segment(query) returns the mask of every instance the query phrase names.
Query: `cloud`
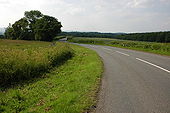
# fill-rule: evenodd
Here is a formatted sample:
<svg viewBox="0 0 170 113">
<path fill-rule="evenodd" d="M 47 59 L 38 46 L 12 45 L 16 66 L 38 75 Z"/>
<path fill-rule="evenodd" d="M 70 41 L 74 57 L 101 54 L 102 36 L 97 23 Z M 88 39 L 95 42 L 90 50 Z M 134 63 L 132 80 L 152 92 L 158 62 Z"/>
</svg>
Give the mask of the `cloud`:
<svg viewBox="0 0 170 113">
<path fill-rule="evenodd" d="M 169 3 L 170 3 L 170 0 L 159 0 L 160 2 Z"/>
<path fill-rule="evenodd" d="M 83 31 L 90 31 L 113 32 L 134 32 L 141 31 L 139 32 L 146 31 L 156 31 L 166 29 L 164 30 L 170 29 L 170 25 L 165 23 L 169 23 L 170 13 L 169 14 L 170 9 L 169 4 L 170 6 L 170 0 L 49 0 L 0 0 L 0 12 L 1 16 L 0 21 L 0 26 L 4 27 L 8 25 L 8 23 L 13 23 L 17 20 L 24 16 L 24 11 L 35 10 L 40 10 L 44 14 L 50 15 L 55 17 L 59 19 L 63 26 L 63 30 L 74 31 L 74 30 Z"/>
<path fill-rule="evenodd" d="M 154 4 L 155 0 L 130 0 L 127 4 L 126 6 L 132 8 L 145 8 L 150 7 Z"/>
</svg>

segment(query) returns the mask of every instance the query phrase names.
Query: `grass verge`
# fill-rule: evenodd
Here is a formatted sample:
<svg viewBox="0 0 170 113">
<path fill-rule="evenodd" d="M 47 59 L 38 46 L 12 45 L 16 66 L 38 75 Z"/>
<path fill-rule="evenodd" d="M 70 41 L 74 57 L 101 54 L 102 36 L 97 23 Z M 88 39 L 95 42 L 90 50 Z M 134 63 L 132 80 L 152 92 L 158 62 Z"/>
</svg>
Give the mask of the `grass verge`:
<svg viewBox="0 0 170 113">
<path fill-rule="evenodd" d="M 68 41 L 78 43 L 91 44 L 102 45 L 115 47 L 124 48 L 135 50 L 143 51 L 157 54 L 165 55 L 170 56 L 170 43 L 163 43 L 149 42 L 133 41 L 113 39 L 101 38 L 88 38 L 74 37 L 76 38 L 72 38 Z"/>
<path fill-rule="evenodd" d="M 36 113 L 43 113 L 47 112 L 52 113 L 78 113 L 86 111 L 90 108 L 90 106 L 94 105 L 95 101 L 96 92 L 98 88 L 101 76 L 102 70 L 102 64 L 100 59 L 96 52 L 76 45 L 71 45 L 71 46 L 75 53 L 74 57 L 59 67 L 55 68 L 49 73 L 38 79 L 37 79 L 32 83 L 25 84 L 24 86 L 20 86 L 3 91 L 0 92 L 0 112 L 5 113 L 19 112 L 24 113 L 29 113 L 27 112 Z"/>
</svg>

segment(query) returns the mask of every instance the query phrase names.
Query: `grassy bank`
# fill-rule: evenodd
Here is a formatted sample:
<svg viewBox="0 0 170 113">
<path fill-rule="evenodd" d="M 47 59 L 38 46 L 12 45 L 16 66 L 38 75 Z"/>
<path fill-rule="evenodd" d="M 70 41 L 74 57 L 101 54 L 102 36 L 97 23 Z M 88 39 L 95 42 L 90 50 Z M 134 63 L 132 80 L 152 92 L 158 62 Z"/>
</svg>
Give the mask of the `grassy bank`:
<svg viewBox="0 0 170 113">
<path fill-rule="evenodd" d="M 126 48 L 130 49 L 143 51 L 159 54 L 163 55 L 167 55 L 170 56 L 170 43 L 160 43 L 148 42 L 132 41 L 119 40 L 115 39 L 99 38 L 86 38 L 76 37 L 78 38 L 73 38 L 68 41 L 78 43 L 92 44 L 105 45 L 116 47 L 125 48 Z"/>
<path fill-rule="evenodd" d="M 20 86 L 3 91 L 0 92 L 0 112 L 5 113 L 19 112 L 24 113 L 29 113 L 27 112 L 36 113 L 43 113 L 47 112 L 52 113 L 80 113 L 88 110 L 95 102 L 95 98 L 102 71 L 102 64 L 99 57 L 94 51 L 75 45 L 70 45 L 74 52 L 74 57 L 62 65 L 53 69 L 47 74 L 35 80 L 22 86 Z"/>
<path fill-rule="evenodd" d="M 64 43 L 58 43 L 53 46 L 50 46 L 50 42 L 48 46 L 42 46 L 45 42 L 41 44 L 41 42 L 34 44 L 35 42 L 29 48 L 28 46 L 30 42 L 24 41 L 18 41 L 16 47 L 15 46 L 16 41 L 3 40 L 1 43 L 9 43 L 6 45 L 1 44 L 0 55 L 0 86 L 5 86 L 14 84 L 14 83 L 33 78 L 37 77 L 48 71 L 53 67 L 63 62 L 67 59 L 71 57 L 73 53 L 71 48 L 70 48 L 68 44 Z M 40 44 L 39 46 L 37 45 Z"/>
</svg>

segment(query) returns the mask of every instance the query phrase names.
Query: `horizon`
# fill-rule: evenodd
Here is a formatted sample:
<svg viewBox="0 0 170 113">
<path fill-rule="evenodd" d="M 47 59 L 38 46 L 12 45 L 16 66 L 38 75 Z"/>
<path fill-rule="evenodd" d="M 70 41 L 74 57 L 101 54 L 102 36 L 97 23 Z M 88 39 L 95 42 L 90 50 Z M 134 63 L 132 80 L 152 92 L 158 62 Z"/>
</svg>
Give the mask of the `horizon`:
<svg viewBox="0 0 170 113">
<path fill-rule="evenodd" d="M 163 31 L 154 31 L 148 32 L 150 31 L 142 32 L 107 32 L 93 31 L 60 31 L 63 32 L 77 32 L 84 33 L 82 32 L 87 33 L 91 33 L 89 32 L 93 33 L 91 32 L 102 33 L 112 33 L 113 34 L 120 33 L 124 34 L 122 33 L 129 34 L 133 33 L 131 34 L 136 33 L 147 33 L 160 32 L 170 32 L 170 30 L 167 30 Z M 6 27 L 0 27 L 0 33 L 4 34 L 5 30 Z"/>
</svg>

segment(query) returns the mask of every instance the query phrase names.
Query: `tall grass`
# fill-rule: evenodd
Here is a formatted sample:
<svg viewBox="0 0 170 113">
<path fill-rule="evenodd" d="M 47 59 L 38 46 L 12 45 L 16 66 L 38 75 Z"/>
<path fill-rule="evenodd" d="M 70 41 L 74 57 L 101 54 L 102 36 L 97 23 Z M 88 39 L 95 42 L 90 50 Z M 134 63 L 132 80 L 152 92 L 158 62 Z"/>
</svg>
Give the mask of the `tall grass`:
<svg viewBox="0 0 170 113">
<path fill-rule="evenodd" d="M 12 46 L 11 47 L 1 46 L 0 53 L 0 86 L 4 86 L 13 84 L 13 83 L 28 79 L 42 75 L 42 73 L 46 72 L 50 69 L 56 65 L 61 63 L 65 60 L 71 57 L 73 52 L 72 51 L 68 44 L 64 43 L 58 43 L 54 46 L 35 47 L 33 48 L 21 48 L 23 49 L 17 48 L 11 48 Z"/>
<path fill-rule="evenodd" d="M 0 39 L 0 48 L 11 48 L 15 49 L 13 48 L 22 49 L 33 48 L 42 47 L 46 47 L 50 45 L 51 43 L 50 42 L 38 41 L 32 41 L 18 40 L 12 40 Z"/>
<path fill-rule="evenodd" d="M 119 40 L 115 39 L 99 38 L 73 38 L 69 40 L 70 42 L 81 43 L 92 44 L 107 45 L 117 47 L 126 48 L 138 50 L 146 51 L 154 53 L 156 53 L 164 55 L 170 55 L 170 43 L 162 43 L 148 42 L 132 41 Z"/>
</svg>

